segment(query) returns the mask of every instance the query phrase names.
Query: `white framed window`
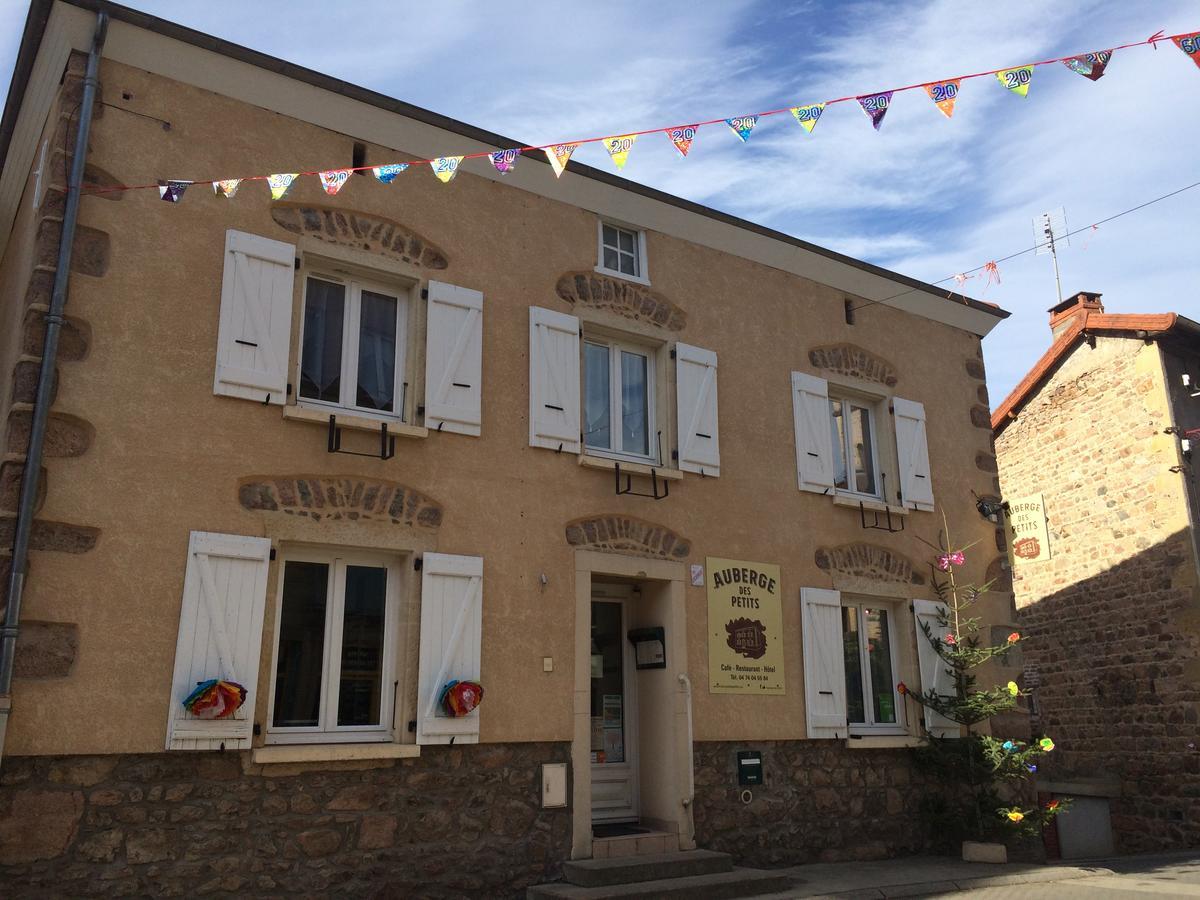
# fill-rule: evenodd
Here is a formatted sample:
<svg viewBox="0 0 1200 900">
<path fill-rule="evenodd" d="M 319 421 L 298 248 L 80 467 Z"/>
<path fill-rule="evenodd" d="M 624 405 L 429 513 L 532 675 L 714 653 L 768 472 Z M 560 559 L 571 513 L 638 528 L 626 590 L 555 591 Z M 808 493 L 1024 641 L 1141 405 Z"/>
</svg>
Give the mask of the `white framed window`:
<svg viewBox="0 0 1200 900">
<path fill-rule="evenodd" d="M 381 742 L 394 740 L 396 699 L 404 686 L 396 684 L 397 625 L 401 578 L 400 557 L 359 551 L 294 549 L 281 556 L 267 735 L 267 743 Z"/>
<path fill-rule="evenodd" d="M 645 237 L 643 231 L 601 220 L 598 229 L 598 260 L 596 271 L 621 277 L 649 285 L 649 280 L 646 274 L 646 260 Z"/>
<path fill-rule="evenodd" d="M 306 405 L 338 408 L 377 418 L 404 419 L 408 388 L 406 360 L 408 307 L 406 290 L 393 286 L 310 271 L 304 278 L 304 301 L 299 352 L 298 401 Z"/>
<path fill-rule="evenodd" d="M 655 414 L 655 348 L 597 336 L 587 336 L 583 343 L 583 435 L 585 449 L 590 452 L 644 462 L 658 460 L 659 452 Z"/>
<path fill-rule="evenodd" d="M 829 407 L 832 440 L 833 486 L 840 491 L 872 497 L 880 497 L 880 485 L 874 404 L 847 396 L 840 396 L 830 393 Z"/>
<path fill-rule="evenodd" d="M 841 608 L 843 650 L 846 692 L 846 719 L 851 733 L 906 733 L 904 708 L 896 688 L 898 677 L 896 615 L 893 605 L 875 600 L 842 597 Z"/>
</svg>

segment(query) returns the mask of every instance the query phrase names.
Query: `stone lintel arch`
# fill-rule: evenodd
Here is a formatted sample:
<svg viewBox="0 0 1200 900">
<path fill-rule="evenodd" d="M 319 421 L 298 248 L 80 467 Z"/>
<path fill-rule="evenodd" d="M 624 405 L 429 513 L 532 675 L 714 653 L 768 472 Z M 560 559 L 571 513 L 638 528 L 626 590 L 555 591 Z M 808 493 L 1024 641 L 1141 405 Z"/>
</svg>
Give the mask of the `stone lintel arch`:
<svg viewBox="0 0 1200 900">
<path fill-rule="evenodd" d="M 271 216 L 278 225 L 293 234 L 311 237 L 326 243 L 362 250 L 388 258 L 434 270 L 445 270 L 449 264 L 445 253 L 422 236 L 398 222 L 373 214 L 323 205 L 281 202 L 272 205 Z"/>
<path fill-rule="evenodd" d="M 433 529 L 440 526 L 444 511 L 440 503 L 408 486 L 390 481 L 359 476 L 317 475 L 280 475 L 276 476 L 251 476 L 240 480 L 238 487 L 239 504 L 247 510 L 282 513 L 310 518 L 314 521 L 331 520 L 369 521 Z"/>
<path fill-rule="evenodd" d="M 920 585 L 925 584 L 925 577 L 917 571 L 909 558 L 895 551 L 876 545 L 863 542 L 857 542 L 831 547 L 821 547 L 816 550 L 814 560 L 818 568 L 838 575 L 881 582 Z"/>
<path fill-rule="evenodd" d="M 809 351 L 809 362 L 817 368 L 830 370 L 838 374 L 880 383 L 892 388 L 897 384 L 898 378 L 895 366 L 887 360 L 850 342 L 816 347 Z"/>
<path fill-rule="evenodd" d="M 574 520 L 565 525 L 565 538 L 571 546 L 583 549 L 679 561 L 687 558 L 691 551 L 691 542 L 666 526 L 625 515 L 615 514 L 598 514 Z"/>
<path fill-rule="evenodd" d="M 661 294 L 648 288 L 626 280 L 594 272 L 571 272 L 560 276 L 555 289 L 559 297 L 573 306 L 608 311 L 633 321 L 649 323 L 675 332 L 682 331 L 686 325 L 687 317 L 683 309 Z"/>
</svg>

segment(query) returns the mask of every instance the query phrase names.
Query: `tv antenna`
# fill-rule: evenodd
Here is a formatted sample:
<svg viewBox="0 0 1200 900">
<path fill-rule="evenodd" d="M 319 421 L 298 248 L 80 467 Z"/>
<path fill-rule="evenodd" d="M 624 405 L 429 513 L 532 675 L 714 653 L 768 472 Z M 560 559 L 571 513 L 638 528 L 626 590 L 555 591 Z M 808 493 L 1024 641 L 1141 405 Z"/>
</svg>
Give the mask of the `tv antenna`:
<svg viewBox="0 0 1200 900">
<path fill-rule="evenodd" d="M 1058 302 L 1062 302 L 1061 282 L 1057 256 L 1057 244 L 1064 241 L 1069 247 L 1069 235 L 1064 207 L 1060 207 L 1055 210 L 1036 216 L 1033 220 L 1035 243 L 1035 255 L 1049 254 L 1053 262 Z"/>
</svg>

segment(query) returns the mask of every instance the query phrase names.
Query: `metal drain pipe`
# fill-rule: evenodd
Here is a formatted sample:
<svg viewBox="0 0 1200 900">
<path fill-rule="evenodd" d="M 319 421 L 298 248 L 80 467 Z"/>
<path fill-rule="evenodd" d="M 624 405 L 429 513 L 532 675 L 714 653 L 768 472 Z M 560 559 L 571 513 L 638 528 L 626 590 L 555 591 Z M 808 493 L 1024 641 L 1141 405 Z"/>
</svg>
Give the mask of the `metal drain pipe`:
<svg viewBox="0 0 1200 900">
<path fill-rule="evenodd" d="M 21 486 L 7 589 L 7 603 L 3 625 L 0 629 L 0 756 L 2 760 L 8 721 L 11 711 L 11 689 L 22 596 L 48 417 L 61 327 L 65 305 L 94 103 L 98 85 L 98 72 L 109 20 L 106 11 L 98 13 L 80 101 L 79 119 L 65 201 L 61 236 L 49 310 L 43 318 L 46 324 L 42 359 Z"/>
</svg>

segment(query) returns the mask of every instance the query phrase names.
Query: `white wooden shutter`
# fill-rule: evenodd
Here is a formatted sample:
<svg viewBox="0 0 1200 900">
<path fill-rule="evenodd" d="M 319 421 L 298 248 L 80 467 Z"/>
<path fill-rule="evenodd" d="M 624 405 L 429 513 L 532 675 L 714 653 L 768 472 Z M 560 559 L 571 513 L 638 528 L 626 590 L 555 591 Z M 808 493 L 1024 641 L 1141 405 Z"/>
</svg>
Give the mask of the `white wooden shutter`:
<svg viewBox="0 0 1200 900">
<path fill-rule="evenodd" d="M 955 690 L 952 676 L 945 661 L 940 657 L 923 631 L 922 623 L 928 624 L 936 638 L 941 630 L 938 620 L 939 609 L 945 610 L 944 605 L 933 601 L 917 599 L 912 601 L 913 605 L 922 693 L 927 692 L 932 686 L 940 696 L 954 696 Z M 960 726 L 952 720 L 928 707 L 923 707 L 926 727 L 930 734 L 939 737 L 960 737 Z"/>
<path fill-rule="evenodd" d="M 295 249 L 293 245 L 234 230 L 227 230 L 214 386 L 214 394 L 241 398 L 281 405 L 285 403 L 293 301 Z"/>
<path fill-rule="evenodd" d="M 680 470 L 716 477 L 720 475 L 720 463 L 718 425 L 717 354 L 712 351 L 678 343 L 676 347 L 676 370 L 679 461 Z"/>
<path fill-rule="evenodd" d="M 801 588 L 801 595 L 807 731 L 810 739 L 848 737 L 847 710 L 842 616 L 839 590 Z"/>
<path fill-rule="evenodd" d="M 580 452 L 580 327 L 578 318 L 544 308 L 530 307 L 530 445 L 574 453 Z"/>
<path fill-rule="evenodd" d="M 416 742 L 422 744 L 477 743 L 479 732 L 479 708 L 460 718 L 446 716 L 439 707 L 438 700 L 445 685 L 452 680 L 480 680 L 483 558 L 426 552 L 423 557 L 418 690 L 417 729 Z"/>
<path fill-rule="evenodd" d="M 428 428 L 478 436 L 481 430 L 482 318 L 483 296 L 480 292 L 431 280 L 428 289 L 425 389 L 425 423 Z"/>
<path fill-rule="evenodd" d="M 270 541 L 266 538 L 198 532 L 191 532 L 178 633 L 165 747 L 170 750 L 246 749 L 250 747 L 259 664 L 270 549 Z M 215 678 L 235 681 L 245 687 L 248 695 L 242 707 L 230 719 L 204 720 L 193 718 L 181 705 L 198 683 Z"/>
<path fill-rule="evenodd" d="M 894 412 L 898 457 L 901 474 L 901 487 L 904 504 L 920 510 L 932 511 L 934 507 L 934 498 L 931 480 L 924 407 L 921 403 L 894 397 L 892 403 Z"/>
<path fill-rule="evenodd" d="M 834 487 L 833 442 L 827 380 L 801 372 L 793 372 L 791 376 L 798 480 L 799 489 L 819 493 L 831 493 Z"/>
</svg>

